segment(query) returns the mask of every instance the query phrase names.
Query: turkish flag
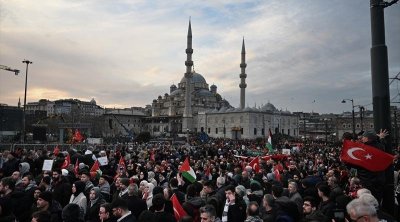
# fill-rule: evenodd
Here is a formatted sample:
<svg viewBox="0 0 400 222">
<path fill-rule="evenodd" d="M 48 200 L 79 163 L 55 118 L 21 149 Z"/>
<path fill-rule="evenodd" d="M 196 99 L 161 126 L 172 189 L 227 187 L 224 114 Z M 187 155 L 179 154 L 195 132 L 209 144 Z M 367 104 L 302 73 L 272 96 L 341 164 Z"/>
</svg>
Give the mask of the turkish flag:
<svg viewBox="0 0 400 222">
<path fill-rule="evenodd" d="M 187 214 L 179 202 L 179 201 L 176 196 L 176 194 L 173 194 L 171 198 L 170 199 L 172 203 L 175 217 L 177 221 L 181 221 L 179 220 L 183 218 L 183 217 L 187 215 Z"/>
<path fill-rule="evenodd" d="M 59 155 L 60 151 L 58 144 L 54 149 L 53 152 L 54 155 L 57 156 Z"/>
<path fill-rule="evenodd" d="M 79 143 L 83 141 L 84 139 L 82 135 L 78 129 L 76 129 L 74 134 L 73 139 L 74 142 L 78 142 Z"/>
<path fill-rule="evenodd" d="M 253 159 L 249 164 L 249 167 L 250 165 L 255 173 L 259 173 L 260 170 L 259 157 L 257 157 Z"/>
<path fill-rule="evenodd" d="M 92 178 L 95 178 L 97 174 L 97 172 L 100 168 L 100 164 L 99 163 L 97 159 L 93 165 L 90 170 L 90 174 Z"/>
<path fill-rule="evenodd" d="M 64 162 L 61 167 L 61 169 L 65 169 L 69 166 L 71 162 L 70 157 L 70 155 L 68 154 L 64 161 Z"/>
<path fill-rule="evenodd" d="M 341 151 L 341 155 L 340 157 L 343 162 L 359 166 L 373 172 L 383 171 L 393 163 L 394 156 L 381 150 L 371 146 L 362 143 L 354 142 L 346 139 L 343 143 L 343 147 Z"/>
</svg>

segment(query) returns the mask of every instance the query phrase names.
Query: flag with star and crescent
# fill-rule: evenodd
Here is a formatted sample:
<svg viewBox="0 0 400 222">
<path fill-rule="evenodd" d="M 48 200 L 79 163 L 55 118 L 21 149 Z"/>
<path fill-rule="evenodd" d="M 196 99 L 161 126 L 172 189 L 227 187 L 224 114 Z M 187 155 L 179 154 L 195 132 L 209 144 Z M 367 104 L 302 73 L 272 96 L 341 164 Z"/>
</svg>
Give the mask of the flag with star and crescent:
<svg viewBox="0 0 400 222">
<path fill-rule="evenodd" d="M 344 140 L 342 149 L 340 157 L 343 162 L 364 168 L 370 171 L 375 172 L 382 171 L 389 167 L 393 162 L 394 156 L 372 146 L 367 145 L 362 143 L 350 141 L 351 140 Z"/>
</svg>

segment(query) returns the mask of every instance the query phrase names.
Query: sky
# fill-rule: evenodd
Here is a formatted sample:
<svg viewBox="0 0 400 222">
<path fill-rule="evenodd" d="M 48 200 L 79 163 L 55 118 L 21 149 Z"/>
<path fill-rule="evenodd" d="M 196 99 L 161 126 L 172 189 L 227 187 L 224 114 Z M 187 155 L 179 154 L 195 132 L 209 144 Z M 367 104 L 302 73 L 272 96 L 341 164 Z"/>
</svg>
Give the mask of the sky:
<svg viewBox="0 0 400 222">
<path fill-rule="evenodd" d="M 43 0 L 38 1 L 24 0 L 0 0 L 0 64 L 22 71 L 16 76 L 11 72 L 0 70 L 0 103 L 16 106 L 19 98 L 23 104 L 26 64 L 21 62 L 25 59 L 34 62 L 29 64 L 27 102 L 35 102 L 42 98 L 52 100 L 74 98 L 89 102 L 93 97 L 101 107 L 112 108 L 143 107 L 159 96 L 169 92 L 169 87 L 180 82 L 186 70 L 184 63 L 189 18 L 192 24 L 194 69 L 204 77 L 209 85 L 216 84 L 219 93 L 235 107 L 239 106 L 240 98 L 239 79 L 242 40 L 245 39 L 247 70 L 246 106 L 258 107 L 270 102 L 281 110 L 327 113 L 340 113 L 351 110 L 351 103 L 341 104 L 342 99 L 354 99 L 354 105 L 363 105 L 372 110 L 372 90 L 370 60 L 371 36 L 369 0 L 301 0 L 217 0 L 190 1 L 184 0 Z M 386 44 L 388 48 L 389 77 L 395 77 L 400 71 L 400 4 L 395 4 L 385 9 L 385 24 Z M 394 80 L 390 87 L 392 105 L 399 105 L 400 81 Z"/>
</svg>

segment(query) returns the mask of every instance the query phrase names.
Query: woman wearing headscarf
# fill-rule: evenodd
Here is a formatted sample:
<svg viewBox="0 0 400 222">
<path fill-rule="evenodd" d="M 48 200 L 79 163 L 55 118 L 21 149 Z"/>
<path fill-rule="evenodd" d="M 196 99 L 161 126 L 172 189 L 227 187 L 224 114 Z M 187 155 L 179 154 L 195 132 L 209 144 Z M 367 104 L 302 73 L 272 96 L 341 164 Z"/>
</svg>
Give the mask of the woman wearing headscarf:
<svg viewBox="0 0 400 222">
<path fill-rule="evenodd" d="M 100 188 L 99 187 L 95 187 L 93 188 L 92 188 L 89 194 L 89 200 L 86 217 L 86 222 L 100 222 L 100 218 L 99 218 L 98 214 L 100 207 L 105 201 L 101 194 Z"/>
<path fill-rule="evenodd" d="M 152 200 L 153 196 L 152 191 L 153 193 L 154 185 L 151 183 L 146 183 L 145 187 L 144 188 L 143 195 L 142 199 L 145 200 L 148 208 L 149 210 L 152 205 Z"/>
<path fill-rule="evenodd" d="M 139 184 L 139 188 L 138 195 L 139 197 L 143 197 L 144 193 L 144 190 L 148 182 L 146 180 L 142 180 Z"/>
<path fill-rule="evenodd" d="M 87 210 L 87 201 L 86 197 L 84 193 L 85 187 L 85 183 L 81 181 L 76 181 L 72 186 L 72 194 L 69 203 L 73 203 L 78 205 L 80 208 L 80 219 L 83 220 L 84 220 Z"/>
</svg>

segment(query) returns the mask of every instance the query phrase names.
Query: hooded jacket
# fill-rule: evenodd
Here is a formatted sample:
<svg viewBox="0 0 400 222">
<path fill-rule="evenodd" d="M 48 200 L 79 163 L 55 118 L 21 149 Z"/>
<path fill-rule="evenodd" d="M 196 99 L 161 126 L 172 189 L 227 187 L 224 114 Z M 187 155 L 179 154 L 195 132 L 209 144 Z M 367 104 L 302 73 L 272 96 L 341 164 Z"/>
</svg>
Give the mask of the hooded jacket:
<svg viewBox="0 0 400 222">
<path fill-rule="evenodd" d="M 19 169 L 21 176 L 22 176 L 30 171 L 30 167 L 29 163 L 25 162 L 22 162 L 21 164 L 20 162 Z"/>
</svg>

